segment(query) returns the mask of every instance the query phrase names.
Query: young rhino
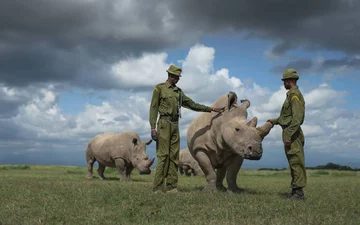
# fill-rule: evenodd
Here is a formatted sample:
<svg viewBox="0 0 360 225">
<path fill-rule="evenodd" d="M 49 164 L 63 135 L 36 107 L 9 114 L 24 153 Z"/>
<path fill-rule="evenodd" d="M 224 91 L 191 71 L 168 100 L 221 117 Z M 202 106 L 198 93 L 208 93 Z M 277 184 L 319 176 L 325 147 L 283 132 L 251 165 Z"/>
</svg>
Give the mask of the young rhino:
<svg viewBox="0 0 360 225">
<path fill-rule="evenodd" d="M 211 112 L 213 113 L 202 113 L 196 119 L 191 122 L 187 132 L 187 143 L 189 150 L 193 157 L 197 160 L 205 175 L 208 185 L 203 189 L 207 191 L 213 191 L 217 190 L 224 191 L 228 190 L 223 186 L 223 180 L 226 176 L 229 191 L 240 192 L 240 188 L 237 185 L 236 178 L 244 159 L 255 160 L 260 160 L 263 151 L 262 146 L 262 139 L 269 133 L 273 125 L 267 121 L 263 126 L 256 128 L 257 122 L 256 116 L 247 122 L 247 109 L 250 105 L 250 101 L 246 100 L 242 100 L 240 105 L 237 104 L 237 95 L 231 91 L 228 95 L 222 96 L 216 100 L 212 106 L 218 108 L 225 107 L 225 111 L 221 113 Z"/>
<path fill-rule="evenodd" d="M 199 175 L 204 175 L 204 174 L 200 167 L 198 163 L 193 157 L 189 151 L 189 149 L 187 148 L 180 150 L 179 159 L 179 171 L 181 175 L 185 174 L 187 176 L 191 176 L 192 173 L 194 176 Z"/>
<path fill-rule="evenodd" d="M 105 167 L 117 168 L 120 176 L 120 180 L 129 181 L 131 180 L 130 175 L 133 169 L 136 167 L 140 174 L 150 174 L 151 172 L 150 168 L 156 158 L 149 160 L 146 151 L 146 145 L 150 145 L 152 139 L 145 143 L 140 140 L 140 138 L 136 132 L 123 132 L 118 134 L 112 133 L 106 133 L 95 136 L 88 144 L 86 151 L 86 158 L 88 166 L 88 178 L 93 178 L 92 171 L 93 173 L 93 165 L 96 160 L 99 165 L 98 170 L 98 174 L 101 180 L 105 179 L 104 175 Z"/>
</svg>

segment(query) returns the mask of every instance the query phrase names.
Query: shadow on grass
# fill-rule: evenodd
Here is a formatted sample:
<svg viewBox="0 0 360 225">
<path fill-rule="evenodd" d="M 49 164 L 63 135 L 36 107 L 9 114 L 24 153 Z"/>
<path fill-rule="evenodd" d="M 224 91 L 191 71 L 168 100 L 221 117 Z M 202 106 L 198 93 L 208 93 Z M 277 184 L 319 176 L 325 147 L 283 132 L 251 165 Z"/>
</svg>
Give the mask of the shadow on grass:
<svg viewBox="0 0 360 225">
<path fill-rule="evenodd" d="M 214 191 L 211 193 L 224 193 L 237 194 L 254 195 L 260 195 L 264 194 L 264 193 L 256 191 L 252 189 L 248 189 L 240 188 L 240 191 L 238 192 L 233 192 L 229 190 L 223 191 Z M 203 190 L 205 186 L 195 186 L 197 187 L 187 188 L 179 188 L 179 191 L 184 193 L 199 192 L 207 193 L 207 191 L 203 191 Z"/>
<path fill-rule="evenodd" d="M 132 177 L 130 181 L 119 181 L 120 178 L 116 177 L 107 177 L 103 180 L 101 181 L 108 182 L 106 181 L 113 182 L 149 182 L 145 179 L 133 178 Z M 100 180 L 100 178 L 96 176 L 92 176 L 94 177 L 91 179 L 95 180 L 93 179 L 97 180 Z M 90 178 L 89 180 L 91 180 Z"/>
</svg>

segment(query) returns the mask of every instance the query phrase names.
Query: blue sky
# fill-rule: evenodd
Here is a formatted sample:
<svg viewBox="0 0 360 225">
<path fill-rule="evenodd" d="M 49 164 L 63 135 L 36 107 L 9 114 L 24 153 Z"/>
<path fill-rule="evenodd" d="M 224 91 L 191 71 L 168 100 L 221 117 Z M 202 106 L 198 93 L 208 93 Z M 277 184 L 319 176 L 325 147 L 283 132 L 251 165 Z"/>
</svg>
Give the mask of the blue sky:
<svg viewBox="0 0 360 225">
<path fill-rule="evenodd" d="M 247 98 L 252 102 L 248 119 L 254 116 L 258 117 L 260 126 L 267 119 L 278 116 L 286 92 L 282 87 L 281 76 L 284 69 L 291 67 L 297 70 L 300 76 L 299 85 L 306 99 L 306 119 L 303 127 L 306 139 L 305 153 L 308 167 L 331 162 L 360 168 L 360 142 L 358 136 L 360 124 L 358 80 L 360 68 L 359 25 L 358 16 L 360 4 L 353 1 L 320 1 L 316 4 L 311 1 L 278 1 L 269 6 L 267 1 L 230 1 L 225 5 L 219 1 L 197 10 L 206 3 L 187 1 L 150 1 L 146 3 L 108 0 L 49 2 L 44 0 L 42 11 L 35 4 L 22 5 L 5 0 L 0 3 L 0 13 L 6 16 L 5 22 L 0 24 L 0 102 L 3 106 L 0 111 L 0 164 L 25 164 L 86 165 L 84 151 L 89 140 L 97 134 L 107 132 L 137 131 L 144 141 L 150 138 L 148 111 L 154 85 L 167 79 L 166 69 L 172 63 L 182 66 L 184 73 L 178 85 L 196 102 L 210 105 L 220 95 L 235 91 L 240 99 Z M 264 155 L 260 161 L 246 161 L 243 168 L 276 167 L 287 167 L 287 162 L 282 148 L 280 128 L 274 128 L 264 140 Z M 183 117 L 180 123 L 181 139 L 181 149 L 186 147 L 186 130 L 190 123 L 199 113 L 183 109 Z M 297 8 L 297 15 L 284 13 L 291 5 Z M 155 156 L 155 143 L 148 147 L 149 156 Z M 27 20 L 12 16 L 19 9 Z M 251 15 L 266 8 L 266 13 L 257 14 L 256 18 Z M 65 18 L 64 11 L 71 13 Z M 340 21 L 351 21 L 344 24 Z"/>
</svg>

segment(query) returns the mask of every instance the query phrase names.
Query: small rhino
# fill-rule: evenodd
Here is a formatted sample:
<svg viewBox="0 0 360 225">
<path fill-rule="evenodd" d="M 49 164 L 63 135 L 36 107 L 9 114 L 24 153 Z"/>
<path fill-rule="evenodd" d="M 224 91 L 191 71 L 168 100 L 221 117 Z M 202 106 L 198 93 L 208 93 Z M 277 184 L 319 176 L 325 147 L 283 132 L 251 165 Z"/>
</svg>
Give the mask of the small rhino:
<svg viewBox="0 0 360 225">
<path fill-rule="evenodd" d="M 270 122 L 266 122 L 263 126 L 257 128 L 257 118 L 255 117 L 247 122 L 247 109 L 250 105 L 250 101 L 246 100 L 241 100 L 241 104 L 237 104 L 237 94 L 231 91 L 228 95 L 224 95 L 218 98 L 211 107 L 220 108 L 225 106 L 225 111 L 221 113 L 211 112 L 213 113 L 202 113 L 190 123 L 187 133 L 187 144 L 191 154 L 199 164 L 206 177 L 207 185 L 203 190 L 206 191 L 227 191 L 223 184 L 223 179 L 226 177 L 229 190 L 233 192 L 242 192 L 236 183 L 237 175 L 242 165 L 244 159 L 253 160 L 260 160 L 262 156 L 262 139 L 269 133 L 273 126 Z"/>
<path fill-rule="evenodd" d="M 182 149 L 179 154 L 179 171 L 181 175 L 185 174 L 186 176 L 190 176 L 193 174 L 194 176 L 199 175 L 204 175 L 204 174 L 200 167 L 198 163 L 193 157 L 190 152 L 188 148 L 184 148 L 186 149 Z"/>
<path fill-rule="evenodd" d="M 93 164 L 97 161 L 99 165 L 98 170 L 98 174 L 101 180 L 105 179 L 104 175 L 105 167 L 117 168 L 120 176 L 120 180 L 129 181 L 131 180 L 130 175 L 133 169 L 136 167 L 140 174 L 151 174 L 150 166 L 154 163 L 155 157 L 149 160 L 146 151 L 146 145 L 149 145 L 152 141 L 151 139 L 145 143 L 141 141 L 139 135 L 135 132 L 123 132 L 121 133 L 105 133 L 97 135 L 89 141 L 86 151 L 86 158 L 88 166 L 88 173 L 87 177 L 90 179 L 93 178 L 92 171 L 93 173 Z"/>
</svg>

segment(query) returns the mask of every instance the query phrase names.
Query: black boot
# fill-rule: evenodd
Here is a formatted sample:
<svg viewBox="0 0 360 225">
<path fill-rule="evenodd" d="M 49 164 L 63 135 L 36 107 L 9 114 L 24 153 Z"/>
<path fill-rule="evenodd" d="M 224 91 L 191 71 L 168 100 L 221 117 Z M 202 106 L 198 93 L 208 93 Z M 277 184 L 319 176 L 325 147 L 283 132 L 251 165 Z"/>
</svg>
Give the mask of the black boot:
<svg viewBox="0 0 360 225">
<path fill-rule="evenodd" d="M 290 199 L 295 200 L 304 200 L 306 199 L 302 188 L 294 188 L 293 190 L 292 188 L 292 193 L 293 193 L 291 197 L 290 198 Z"/>
</svg>

